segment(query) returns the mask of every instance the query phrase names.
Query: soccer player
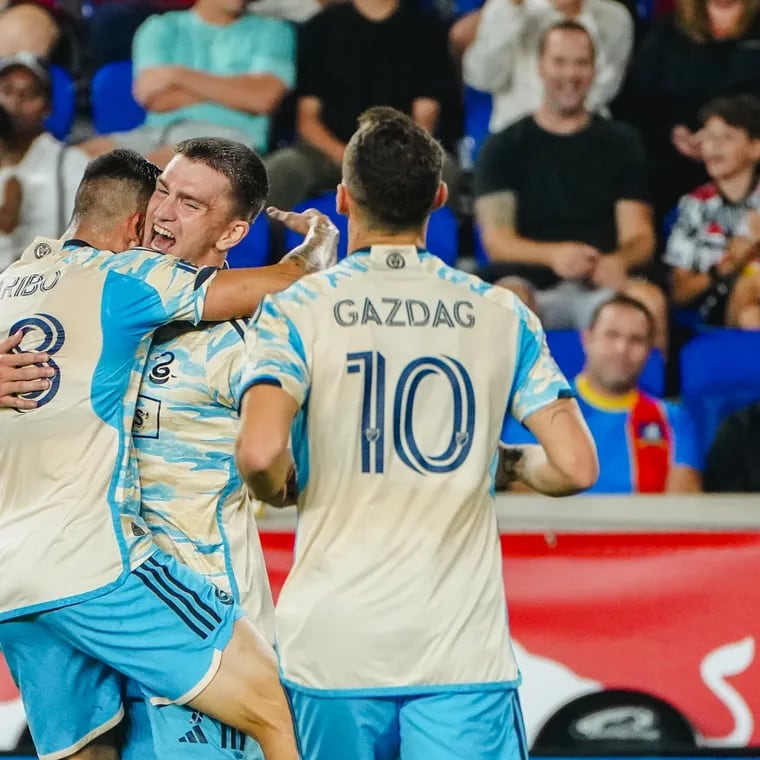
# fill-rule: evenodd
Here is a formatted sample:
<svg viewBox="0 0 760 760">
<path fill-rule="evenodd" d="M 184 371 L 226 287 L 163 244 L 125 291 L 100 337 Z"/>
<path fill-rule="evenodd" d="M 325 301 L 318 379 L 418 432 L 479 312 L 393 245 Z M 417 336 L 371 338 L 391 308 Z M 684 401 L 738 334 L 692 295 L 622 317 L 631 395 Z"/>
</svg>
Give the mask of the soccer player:
<svg viewBox="0 0 760 760">
<path fill-rule="evenodd" d="M 240 603 L 268 640 L 274 642 L 273 603 L 255 520 L 255 506 L 234 462 L 234 444 L 238 426 L 237 398 L 244 357 L 243 342 L 245 322 L 235 320 L 216 324 L 175 323 L 156 332 L 143 376 L 133 428 L 142 492 L 142 515 L 160 547 L 205 576 Z M 197 266 L 223 267 L 227 251 L 207 214 L 188 210 L 181 194 L 194 186 L 194 200 L 209 208 L 212 198 L 208 176 L 224 176 L 245 209 L 262 207 L 268 190 L 265 168 L 254 152 L 239 143 L 202 138 L 182 142 L 175 147 L 175 156 L 158 179 L 157 188 L 149 203 L 146 241 Z M 235 749 L 248 758 L 260 757 L 259 748 L 242 734 L 185 706 L 156 706 L 139 695 L 127 701 L 129 729 L 121 760 L 151 760 L 189 753 L 196 758 L 229 758 Z"/>
<path fill-rule="evenodd" d="M 21 691 L 35 744 L 41 757 L 108 758 L 86 744 L 122 719 L 120 672 L 139 683 L 144 693 L 159 703 L 185 702 L 258 739 L 267 758 L 297 758 L 288 705 L 280 686 L 272 648 L 228 595 L 157 548 L 139 512 L 139 488 L 129 434 L 139 381 L 154 328 L 174 320 L 226 319 L 247 314 L 265 292 L 278 289 L 302 274 L 309 260 L 292 260 L 276 267 L 233 273 L 200 268 L 142 248 L 118 255 L 91 247 L 99 236 L 120 250 L 141 240 L 145 205 L 156 180 L 147 161 L 124 150 L 92 163 L 79 187 L 70 237 L 88 237 L 90 246 L 38 238 L 17 262 L 0 276 L 0 334 L 24 333 L 20 348 L 47 354 L 54 373 L 48 388 L 37 395 L 37 408 L 22 415 L 11 409 L 0 409 L 0 552 L 5 574 L 0 589 L 0 646 Z M 222 215 L 214 219 L 232 246 L 248 229 L 236 218 L 221 224 Z M 228 190 L 218 182 L 210 188 L 216 200 Z M 196 205 L 189 187 L 181 199 L 190 208 Z"/>
<path fill-rule="evenodd" d="M 516 690 L 520 675 L 509 642 L 500 548 L 492 498 L 499 432 L 508 412 L 533 430 L 540 444 L 520 452 L 517 475 L 541 493 L 564 495 L 589 487 L 597 477 L 596 451 L 569 387 L 549 355 L 539 322 L 512 293 L 450 268 L 423 248 L 429 214 L 446 200 L 441 147 L 402 113 L 383 108 L 367 111 L 346 150 L 337 205 L 348 216 L 349 258 L 264 300 L 246 336 L 250 364 L 245 371 L 237 457 L 241 473 L 261 500 L 280 498 L 294 470 L 299 494 L 295 560 L 276 607 L 277 644 L 283 681 L 289 693 L 304 754 L 310 760 L 497 760 L 528 757 Z"/>
</svg>

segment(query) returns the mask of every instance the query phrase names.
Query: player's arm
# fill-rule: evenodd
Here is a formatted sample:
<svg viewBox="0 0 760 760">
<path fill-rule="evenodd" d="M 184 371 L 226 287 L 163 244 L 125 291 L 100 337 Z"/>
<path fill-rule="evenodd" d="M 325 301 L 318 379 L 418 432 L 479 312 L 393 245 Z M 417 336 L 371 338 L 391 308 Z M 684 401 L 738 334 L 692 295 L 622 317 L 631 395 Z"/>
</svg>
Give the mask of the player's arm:
<svg viewBox="0 0 760 760">
<path fill-rule="evenodd" d="M 34 409 L 37 405 L 36 401 L 20 397 L 19 394 L 31 393 L 47 389 L 50 383 L 48 379 L 54 375 L 53 369 L 42 365 L 47 362 L 49 358 L 48 354 L 37 352 L 25 352 L 13 353 L 13 349 L 19 347 L 24 333 L 20 331 L 0 342 L 0 407 L 23 409 Z"/>
<path fill-rule="evenodd" d="M 596 447 L 576 401 L 571 398 L 561 398 L 525 418 L 524 424 L 538 440 L 538 444 L 502 447 L 500 454 L 500 468 L 508 481 L 520 481 L 532 489 L 545 495 L 558 496 L 570 495 L 590 488 L 597 481 L 599 470 Z"/>
<path fill-rule="evenodd" d="M 294 464 L 288 448 L 291 426 L 298 408 L 296 400 L 280 386 L 261 384 L 252 387 L 245 393 L 241 408 L 241 427 L 236 446 L 236 459 L 240 473 L 256 498 L 276 507 L 285 506 L 288 501 L 289 486 L 294 470 Z"/>
<path fill-rule="evenodd" d="M 209 285 L 203 308 L 203 319 L 209 321 L 224 321 L 229 319 L 247 317 L 253 313 L 265 295 L 283 290 L 305 274 L 323 269 L 335 262 L 338 237 L 338 230 L 328 217 L 312 209 L 302 213 L 286 212 L 271 208 L 267 210 L 270 217 L 282 222 L 289 228 L 305 236 L 304 241 L 283 258 L 279 264 L 267 267 L 219 271 Z"/>
</svg>

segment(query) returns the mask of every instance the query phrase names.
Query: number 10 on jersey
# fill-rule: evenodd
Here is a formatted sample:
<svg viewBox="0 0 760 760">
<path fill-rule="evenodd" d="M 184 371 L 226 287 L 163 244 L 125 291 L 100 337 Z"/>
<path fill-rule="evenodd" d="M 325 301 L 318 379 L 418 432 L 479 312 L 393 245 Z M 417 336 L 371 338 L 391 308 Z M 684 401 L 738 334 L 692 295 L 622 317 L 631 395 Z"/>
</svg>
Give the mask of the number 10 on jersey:
<svg viewBox="0 0 760 760">
<path fill-rule="evenodd" d="M 470 376 L 460 362 L 448 356 L 422 356 L 410 362 L 402 369 L 394 388 L 388 388 L 388 397 L 392 399 L 393 450 L 404 464 L 419 474 L 452 472 L 463 464 L 471 450 L 475 423 L 475 396 Z M 385 356 L 378 352 L 355 352 L 347 354 L 347 373 L 362 375 L 361 444 L 361 465 L 363 473 L 383 473 L 385 469 L 386 419 L 386 387 L 387 377 Z M 435 378 L 448 384 L 451 392 L 451 402 L 438 411 L 450 418 L 450 436 L 439 452 L 422 452 L 415 433 L 414 407 L 421 384 L 425 378 Z M 417 420 L 418 425 L 424 424 L 424 420 Z"/>
</svg>

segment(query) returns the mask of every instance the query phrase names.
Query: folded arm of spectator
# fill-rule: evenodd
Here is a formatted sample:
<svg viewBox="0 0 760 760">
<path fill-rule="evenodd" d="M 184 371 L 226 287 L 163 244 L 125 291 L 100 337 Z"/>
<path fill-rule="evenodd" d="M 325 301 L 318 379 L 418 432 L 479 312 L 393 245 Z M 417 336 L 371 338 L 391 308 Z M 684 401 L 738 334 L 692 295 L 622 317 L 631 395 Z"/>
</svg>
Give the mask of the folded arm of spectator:
<svg viewBox="0 0 760 760">
<path fill-rule="evenodd" d="M 269 73 L 222 76 L 184 67 L 171 65 L 147 68 L 140 72 L 135 83 L 135 97 L 149 110 L 164 111 L 199 102 L 213 102 L 235 110 L 258 114 L 269 114 L 275 109 L 287 91 L 287 86 L 279 77 Z"/>
<path fill-rule="evenodd" d="M 621 5 L 615 4 L 605 8 L 605 13 L 612 16 L 605 26 L 604 53 L 599 55 L 594 82 L 589 94 L 587 103 L 590 110 L 595 111 L 604 108 L 610 104 L 620 90 L 627 73 L 634 42 L 634 24 L 629 12 Z"/>
<path fill-rule="evenodd" d="M 489 92 L 498 92 L 508 89 L 512 78 L 519 40 L 524 28 L 526 14 L 521 0 L 487 0 L 483 8 L 475 39 L 464 54 L 463 63 L 463 77 L 465 82 L 472 87 Z"/>
<path fill-rule="evenodd" d="M 322 103 L 319 98 L 309 96 L 300 98 L 297 105 L 296 128 L 298 135 L 305 141 L 325 154 L 335 163 L 341 165 L 346 144 L 337 138 L 326 126 L 321 118 Z"/>
<path fill-rule="evenodd" d="M 517 199 L 514 193 L 507 191 L 501 191 L 481 196 L 476 200 L 475 209 L 477 221 L 480 227 L 483 243 L 491 260 L 546 266 L 564 279 L 584 279 L 592 275 L 599 259 L 599 253 L 593 246 L 576 242 L 540 242 L 526 238 L 518 234 L 516 229 Z"/>
</svg>

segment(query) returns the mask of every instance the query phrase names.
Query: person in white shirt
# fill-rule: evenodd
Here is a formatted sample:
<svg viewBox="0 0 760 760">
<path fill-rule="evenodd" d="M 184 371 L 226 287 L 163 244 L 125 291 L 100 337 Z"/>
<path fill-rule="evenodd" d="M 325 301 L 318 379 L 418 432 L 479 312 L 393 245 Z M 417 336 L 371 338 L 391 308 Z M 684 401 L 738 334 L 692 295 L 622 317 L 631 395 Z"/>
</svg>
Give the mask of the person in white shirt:
<svg viewBox="0 0 760 760">
<path fill-rule="evenodd" d="M 537 109 L 542 102 L 543 88 L 538 71 L 538 45 L 543 32 L 553 24 L 564 19 L 572 19 L 583 25 L 591 35 L 596 52 L 596 76 L 586 104 L 589 110 L 607 114 L 607 107 L 621 88 L 633 45 L 634 33 L 633 20 L 625 7 L 615 0 L 487 0 L 482 10 L 475 38 L 463 56 L 463 75 L 465 83 L 474 88 L 493 93 L 493 108 L 489 128 L 493 134 Z"/>
<path fill-rule="evenodd" d="M 66 146 L 45 130 L 44 122 L 51 110 L 51 83 L 47 68 L 40 60 L 26 52 L 0 60 L 0 105 L 6 109 L 12 120 L 13 130 L 6 162 L 21 185 L 22 202 L 18 223 L 12 233 L 0 235 L 0 272 L 15 261 L 36 236 L 58 237 L 68 225 L 73 208 L 76 190 L 89 160 L 86 154 L 78 148 Z"/>
<path fill-rule="evenodd" d="M 541 446 L 510 453 L 513 474 L 545 493 L 561 495 L 589 487 L 597 478 L 596 450 L 568 386 L 548 352 L 540 322 L 512 293 L 449 267 L 423 247 L 429 214 L 446 201 L 442 147 L 408 116 L 387 107 L 366 111 L 345 151 L 337 208 L 348 215 L 348 257 L 338 265 L 264 300 L 247 331 L 248 365 L 243 372 L 238 467 L 257 497 L 281 504 L 295 473 L 299 516 L 294 563 L 276 607 L 276 635 L 282 678 L 291 699 L 304 759 L 313 760 L 516 760 L 528 757 L 516 692 L 520 674 L 510 645 L 498 533 L 493 511 L 493 484 L 500 424 L 509 413 L 535 431 Z"/>
</svg>

